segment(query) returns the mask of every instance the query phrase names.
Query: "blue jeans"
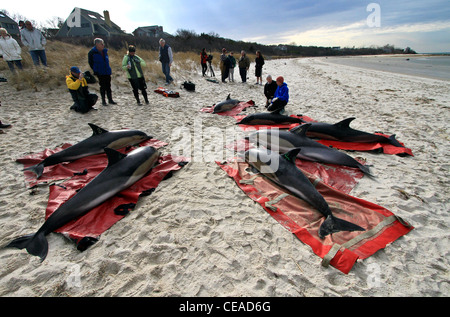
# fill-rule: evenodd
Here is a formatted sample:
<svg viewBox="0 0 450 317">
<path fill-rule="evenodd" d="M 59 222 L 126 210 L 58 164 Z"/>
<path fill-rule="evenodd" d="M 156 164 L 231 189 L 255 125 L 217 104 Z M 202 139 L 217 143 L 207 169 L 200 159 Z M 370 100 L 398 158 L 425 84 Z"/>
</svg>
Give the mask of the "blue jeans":
<svg viewBox="0 0 450 317">
<path fill-rule="evenodd" d="M 33 61 L 34 65 L 39 66 L 40 62 L 38 61 L 40 60 L 44 66 L 47 66 L 47 60 L 45 50 L 34 50 L 29 52 Z"/>
<path fill-rule="evenodd" d="M 14 65 L 16 65 L 19 70 L 22 70 L 23 68 L 21 61 L 22 60 L 17 60 L 13 61 L 7 61 L 7 63 L 9 67 L 10 71 L 14 73 L 15 69 Z"/>
<path fill-rule="evenodd" d="M 170 68 L 169 63 L 166 63 L 162 62 L 162 71 L 164 74 L 166 78 L 166 83 L 171 83 L 169 82 L 173 81 L 173 79 L 170 75 Z"/>
</svg>

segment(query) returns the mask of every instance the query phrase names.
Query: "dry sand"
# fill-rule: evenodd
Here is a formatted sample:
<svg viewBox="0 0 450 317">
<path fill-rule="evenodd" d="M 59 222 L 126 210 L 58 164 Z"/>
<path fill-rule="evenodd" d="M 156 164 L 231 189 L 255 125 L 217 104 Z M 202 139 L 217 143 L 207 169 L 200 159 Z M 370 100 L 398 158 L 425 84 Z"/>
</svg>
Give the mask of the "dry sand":
<svg viewBox="0 0 450 317">
<path fill-rule="evenodd" d="M 331 64 L 325 57 L 266 61 L 263 75 L 283 75 L 290 88 L 289 114 L 305 114 L 317 120 L 333 123 L 351 116 L 357 117 L 352 127 L 370 132 L 379 131 L 394 135 L 414 152 L 414 158 L 359 152 L 349 154 L 367 159 L 377 177 L 375 181 L 364 177 L 350 194 L 383 206 L 412 224 L 416 229 L 362 262 L 358 261 L 348 276 L 332 267 L 325 268 L 320 265 L 321 259 L 244 194 L 236 185 L 212 160 L 192 162 L 160 185 L 151 196 L 141 198 L 134 211 L 103 234 L 98 242 L 84 252 L 77 251 L 74 244 L 59 234 L 49 234 L 49 255 L 43 263 L 23 250 L 9 249 L 0 251 L 0 296 L 443 296 L 449 296 L 449 162 L 450 82 Z M 235 73 L 236 83 L 214 84 L 202 79 L 200 74 L 173 74 L 180 81 L 190 79 L 198 85 L 195 94 L 180 89 L 181 99 L 165 98 L 151 91 L 157 87 L 149 83 L 150 105 L 138 107 L 123 74 L 114 80 L 114 96 L 119 105 L 104 107 L 98 105 L 99 110 L 83 115 L 70 111 L 70 96 L 65 88 L 18 92 L 7 83 L 0 83 L 0 118 L 14 126 L 1 136 L 0 245 L 5 245 L 14 237 L 36 231 L 42 224 L 48 197 L 48 187 L 40 187 L 32 196 L 26 187 L 20 165 L 14 161 L 28 152 L 39 152 L 66 142 L 74 144 L 90 135 L 88 121 L 107 129 L 134 128 L 142 130 L 170 143 L 162 153 L 173 153 L 180 144 L 189 144 L 191 137 L 172 136 L 175 128 L 182 127 L 192 135 L 201 120 L 204 133 L 202 138 L 191 139 L 194 144 L 213 149 L 217 144 L 212 127 L 224 128 L 233 126 L 234 119 L 200 112 L 199 109 L 225 99 L 228 94 L 243 101 L 254 100 L 259 107 L 247 109 L 247 113 L 264 111 L 262 86 L 255 86 L 253 63 L 248 84 L 241 84 L 237 69 Z M 97 91 L 98 85 L 92 85 L 90 90 Z"/>
</svg>

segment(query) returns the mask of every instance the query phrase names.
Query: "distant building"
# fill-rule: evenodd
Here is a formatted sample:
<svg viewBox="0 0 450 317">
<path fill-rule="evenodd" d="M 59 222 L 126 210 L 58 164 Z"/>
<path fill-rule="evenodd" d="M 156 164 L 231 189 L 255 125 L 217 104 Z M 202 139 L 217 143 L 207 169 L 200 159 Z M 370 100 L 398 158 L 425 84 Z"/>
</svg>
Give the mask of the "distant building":
<svg viewBox="0 0 450 317">
<path fill-rule="evenodd" d="M 134 31 L 133 32 L 134 36 L 139 37 L 161 37 L 165 36 L 165 34 L 163 30 L 163 28 L 164 27 L 155 25 L 153 26 L 139 27 Z"/>
<path fill-rule="evenodd" d="M 61 27 L 56 35 L 58 37 L 76 37 L 89 36 L 108 37 L 114 35 L 123 35 L 125 33 L 119 26 L 112 22 L 108 11 L 104 10 L 104 16 L 102 16 L 98 13 L 76 7 Z"/>
<path fill-rule="evenodd" d="M 0 13 L 0 27 L 6 29 L 9 34 L 14 35 L 20 35 L 20 31 L 17 23 L 6 15 L 5 13 L 1 12 Z"/>
</svg>

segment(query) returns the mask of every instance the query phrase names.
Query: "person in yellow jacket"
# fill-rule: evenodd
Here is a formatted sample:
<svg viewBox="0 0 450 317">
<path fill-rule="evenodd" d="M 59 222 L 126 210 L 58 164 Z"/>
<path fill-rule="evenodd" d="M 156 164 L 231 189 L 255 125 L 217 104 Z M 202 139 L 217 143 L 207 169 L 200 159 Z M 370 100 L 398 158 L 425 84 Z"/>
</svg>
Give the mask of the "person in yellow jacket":
<svg viewBox="0 0 450 317">
<path fill-rule="evenodd" d="M 142 67 L 145 67 L 147 65 L 143 59 L 136 55 L 136 47 L 131 44 L 128 48 L 128 53 L 124 57 L 122 62 L 122 66 L 123 70 L 127 72 L 127 76 L 129 80 L 132 87 L 133 93 L 136 99 L 138 105 L 142 105 L 140 101 L 139 90 L 141 91 L 144 98 L 146 104 L 149 104 L 148 97 L 146 90 L 147 88 L 145 79 Z"/>
<path fill-rule="evenodd" d="M 66 76 L 66 83 L 70 93 L 74 102 L 70 109 L 82 113 L 86 113 L 94 109 L 93 107 L 98 100 L 98 96 L 95 94 L 89 93 L 88 86 L 87 82 L 83 74 L 78 67 L 74 66 L 70 68 L 70 74 Z"/>
</svg>

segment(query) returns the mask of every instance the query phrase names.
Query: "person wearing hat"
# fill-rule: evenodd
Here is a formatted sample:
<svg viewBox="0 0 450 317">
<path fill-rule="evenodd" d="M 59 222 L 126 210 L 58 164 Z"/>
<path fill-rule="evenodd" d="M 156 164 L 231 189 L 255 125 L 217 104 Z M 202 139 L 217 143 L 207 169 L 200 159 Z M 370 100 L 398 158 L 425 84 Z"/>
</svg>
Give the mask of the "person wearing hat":
<svg viewBox="0 0 450 317">
<path fill-rule="evenodd" d="M 280 113 L 284 112 L 285 107 L 289 101 L 289 89 L 284 81 L 284 77 L 280 76 L 276 79 L 277 86 L 278 86 L 276 90 L 273 98 L 271 103 L 267 109 L 268 111 L 272 112 L 276 112 Z"/>
<path fill-rule="evenodd" d="M 138 105 L 141 105 L 139 94 L 139 90 L 140 90 L 144 98 L 146 104 L 149 104 L 148 97 L 146 90 L 147 88 L 145 79 L 142 68 L 147 65 L 143 59 L 136 55 L 136 46 L 130 45 L 128 49 L 128 54 L 125 55 L 122 62 L 122 66 L 123 70 L 127 72 L 127 76 L 130 83 L 132 87 L 133 93 L 136 99 Z"/>
<path fill-rule="evenodd" d="M 87 81 L 84 77 L 84 75 L 78 67 L 74 66 L 70 68 L 70 74 L 66 76 L 66 84 L 68 88 L 74 102 L 70 109 L 82 113 L 86 113 L 91 110 L 95 110 L 93 107 L 98 99 L 98 95 L 89 93 Z"/>
</svg>

